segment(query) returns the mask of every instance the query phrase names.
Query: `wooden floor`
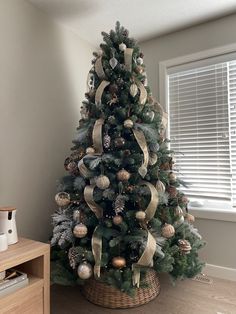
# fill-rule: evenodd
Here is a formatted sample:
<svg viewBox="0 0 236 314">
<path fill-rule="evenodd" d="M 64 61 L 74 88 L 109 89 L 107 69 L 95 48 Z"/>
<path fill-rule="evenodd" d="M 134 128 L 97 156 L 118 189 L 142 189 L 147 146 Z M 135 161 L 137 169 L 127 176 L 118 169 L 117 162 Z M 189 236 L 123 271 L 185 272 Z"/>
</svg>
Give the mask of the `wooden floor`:
<svg viewBox="0 0 236 314">
<path fill-rule="evenodd" d="M 213 283 L 209 284 L 188 280 L 182 281 L 173 286 L 169 279 L 166 275 L 161 275 L 161 292 L 158 298 L 146 305 L 137 308 L 126 310 L 117 310 L 105 309 L 94 305 L 85 300 L 83 296 L 81 295 L 78 287 L 65 287 L 54 285 L 52 287 L 51 297 L 52 301 L 52 314 L 109 314 L 107 313 L 121 314 L 127 313 L 132 314 L 213 314 L 236 314 L 236 282 L 234 282 L 213 278 Z"/>
</svg>

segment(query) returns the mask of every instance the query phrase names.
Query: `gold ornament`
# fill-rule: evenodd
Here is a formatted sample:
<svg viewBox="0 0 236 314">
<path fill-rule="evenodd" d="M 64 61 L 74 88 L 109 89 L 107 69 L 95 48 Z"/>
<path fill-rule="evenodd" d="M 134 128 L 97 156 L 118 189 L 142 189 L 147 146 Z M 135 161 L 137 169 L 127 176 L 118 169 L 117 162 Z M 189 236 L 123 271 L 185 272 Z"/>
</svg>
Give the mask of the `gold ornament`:
<svg viewBox="0 0 236 314">
<path fill-rule="evenodd" d="M 157 154 L 153 153 L 155 152 L 150 152 L 149 155 L 149 165 L 151 165 L 151 166 L 155 164 L 156 164 L 156 163 L 158 159 Z"/>
<path fill-rule="evenodd" d="M 104 190 L 108 188 L 110 184 L 110 181 L 108 177 L 104 175 L 100 175 L 96 180 L 96 186 L 100 189 Z"/>
<path fill-rule="evenodd" d="M 196 218 L 192 215 L 188 213 L 185 215 L 185 220 L 189 222 L 190 223 L 194 223 L 195 219 Z"/>
<path fill-rule="evenodd" d="M 192 248 L 191 249 L 191 245 L 189 241 L 184 239 L 179 239 L 178 241 L 178 245 L 180 250 L 182 253 L 183 254 L 189 254 Z"/>
<path fill-rule="evenodd" d="M 166 238 L 172 238 L 170 237 L 174 236 L 175 232 L 175 228 L 170 224 L 165 224 L 162 228 L 162 236 Z"/>
<path fill-rule="evenodd" d="M 143 211 L 137 211 L 135 215 L 135 216 L 137 220 L 141 221 L 145 220 L 146 216 L 146 213 Z"/>
<path fill-rule="evenodd" d="M 181 207 L 179 206 L 178 205 L 175 209 L 175 214 L 178 218 L 179 217 L 183 216 L 183 211 Z"/>
<path fill-rule="evenodd" d="M 127 181 L 129 180 L 131 176 L 129 172 L 124 169 L 120 170 L 117 174 L 117 177 L 119 181 Z"/>
<path fill-rule="evenodd" d="M 85 237 L 88 231 L 87 226 L 82 223 L 75 225 L 74 230 L 73 228 L 73 233 L 76 238 L 81 238 Z"/>
<path fill-rule="evenodd" d="M 126 262 L 125 258 L 124 258 L 120 256 L 116 257 L 115 256 L 112 260 L 112 265 L 116 268 L 120 269 L 124 267 L 125 267 L 126 263 Z"/>
<path fill-rule="evenodd" d="M 118 215 L 117 215 L 113 217 L 113 223 L 116 225 L 120 225 L 123 221 L 123 220 L 122 216 Z"/>
<path fill-rule="evenodd" d="M 80 278 L 84 280 L 89 279 L 92 275 L 93 272 L 91 264 L 87 263 L 88 262 L 84 262 L 82 263 L 78 266 L 77 273 L 79 277 Z"/>
<path fill-rule="evenodd" d="M 132 97 L 135 97 L 137 95 L 138 91 L 138 86 L 134 83 L 132 83 L 130 87 L 130 93 Z"/>
<path fill-rule="evenodd" d="M 124 127 L 129 129 L 133 127 L 134 124 L 132 120 L 130 119 L 128 119 L 124 121 Z"/>
<path fill-rule="evenodd" d="M 172 181 L 176 181 L 177 178 L 175 173 L 171 172 L 170 174 L 169 172 L 169 180 Z"/>
<path fill-rule="evenodd" d="M 86 154 L 94 154 L 95 153 L 95 149 L 93 147 L 89 147 L 87 148 L 86 149 Z"/>
<path fill-rule="evenodd" d="M 156 188 L 158 192 L 163 193 L 165 192 L 165 186 L 162 181 L 158 180 L 156 184 Z"/>
<path fill-rule="evenodd" d="M 58 206 L 62 207 L 66 206 L 70 204 L 70 195 L 68 193 L 64 192 L 60 192 L 56 194 L 55 199 L 56 202 Z"/>
<path fill-rule="evenodd" d="M 119 44 L 119 50 L 121 51 L 125 51 L 127 47 L 125 46 L 127 45 L 122 42 L 123 43 Z"/>
</svg>

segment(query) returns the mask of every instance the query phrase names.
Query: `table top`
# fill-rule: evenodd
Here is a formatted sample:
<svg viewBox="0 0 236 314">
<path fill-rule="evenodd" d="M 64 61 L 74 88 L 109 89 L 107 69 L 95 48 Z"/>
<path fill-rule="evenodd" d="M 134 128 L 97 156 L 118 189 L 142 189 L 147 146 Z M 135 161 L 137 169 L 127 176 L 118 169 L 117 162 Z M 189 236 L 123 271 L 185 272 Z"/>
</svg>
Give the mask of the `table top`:
<svg viewBox="0 0 236 314">
<path fill-rule="evenodd" d="M 45 243 L 40 242 L 24 238 L 19 238 L 19 240 L 16 244 L 10 245 L 6 251 L 0 252 L 0 272 L 9 268 L 14 267 L 18 265 L 38 257 L 43 255 L 49 253 L 50 249 L 50 245 Z"/>
</svg>

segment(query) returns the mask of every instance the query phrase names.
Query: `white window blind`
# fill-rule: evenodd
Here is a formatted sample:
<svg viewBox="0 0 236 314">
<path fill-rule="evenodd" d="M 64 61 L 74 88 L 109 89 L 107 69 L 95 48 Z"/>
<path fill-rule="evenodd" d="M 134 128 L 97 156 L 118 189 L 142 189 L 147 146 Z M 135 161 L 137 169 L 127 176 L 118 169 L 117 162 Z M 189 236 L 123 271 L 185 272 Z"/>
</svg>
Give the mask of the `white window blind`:
<svg viewBox="0 0 236 314">
<path fill-rule="evenodd" d="M 224 62 L 202 67 L 198 67 L 183 71 L 178 71 L 168 75 L 168 94 L 169 120 L 169 137 L 171 141 L 170 148 L 177 152 L 176 157 L 176 164 L 179 171 L 179 177 L 188 184 L 188 188 L 181 189 L 191 197 L 234 201 L 234 205 L 236 205 L 236 61 Z"/>
</svg>

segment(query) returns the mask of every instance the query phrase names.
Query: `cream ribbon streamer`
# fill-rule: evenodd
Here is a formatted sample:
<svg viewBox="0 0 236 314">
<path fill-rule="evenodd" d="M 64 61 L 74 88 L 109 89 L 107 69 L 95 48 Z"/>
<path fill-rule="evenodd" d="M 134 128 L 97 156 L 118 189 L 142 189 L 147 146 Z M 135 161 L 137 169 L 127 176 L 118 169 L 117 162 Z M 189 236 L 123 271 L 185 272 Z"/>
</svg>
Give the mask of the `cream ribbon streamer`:
<svg viewBox="0 0 236 314">
<path fill-rule="evenodd" d="M 93 194 L 95 186 L 96 185 L 87 185 L 84 190 L 84 198 L 87 204 L 94 213 L 98 219 L 102 218 L 103 216 L 103 208 L 101 207 L 94 201 Z"/>
<path fill-rule="evenodd" d="M 144 222 L 140 224 L 147 232 L 148 233 L 147 244 L 143 253 L 137 263 L 132 265 L 133 275 L 133 285 L 137 285 L 137 287 L 139 287 L 140 281 L 140 267 L 151 267 L 153 264 L 153 257 L 155 253 L 156 249 L 156 240 L 148 230 L 147 227 L 147 222 L 153 218 L 154 216 L 159 202 L 158 193 L 156 189 L 151 183 L 144 181 L 140 184 L 145 185 L 149 188 L 149 189 L 151 193 L 151 198 L 149 203 L 145 211 L 146 215 L 146 218 Z"/>
<path fill-rule="evenodd" d="M 102 60 L 102 56 L 98 57 L 96 61 L 94 67 L 95 65 L 95 71 L 99 78 L 101 79 L 105 79 L 106 76 L 104 71 L 103 69 Z"/>
<path fill-rule="evenodd" d="M 103 152 L 102 135 L 102 127 L 104 123 L 104 119 L 102 118 L 98 119 L 97 119 L 94 125 L 92 134 L 93 146 L 97 154 L 102 154 Z"/>
<path fill-rule="evenodd" d="M 98 234 L 98 230 L 99 226 L 97 226 L 94 231 L 92 237 L 91 246 L 92 244 L 92 250 L 95 262 L 94 269 L 94 276 L 98 278 L 100 277 L 101 262 L 102 252 L 102 239 L 100 235 Z"/>
<path fill-rule="evenodd" d="M 84 156 L 78 163 L 78 168 L 81 175 L 86 178 L 89 178 L 93 176 L 93 172 L 87 168 L 85 164 L 84 165 L 84 160 L 83 160 L 86 156 L 90 156 L 88 155 Z"/>
<path fill-rule="evenodd" d="M 111 83 L 105 80 L 103 80 L 98 87 L 95 94 L 95 103 L 96 105 L 100 103 L 101 101 L 102 95 L 106 86 L 107 86 Z"/>
<path fill-rule="evenodd" d="M 132 62 L 133 48 L 126 48 L 126 49 L 124 53 L 125 66 L 127 71 L 131 72 L 132 70 Z"/>
<path fill-rule="evenodd" d="M 145 105 L 147 98 L 147 91 L 143 84 L 140 81 L 136 80 L 135 81 L 140 91 L 139 101 L 141 105 Z"/>
<path fill-rule="evenodd" d="M 143 153 L 143 162 L 141 166 L 139 167 L 138 171 L 142 178 L 146 177 L 148 164 L 149 158 L 149 154 L 147 145 L 145 137 L 142 131 L 141 130 L 133 129 L 133 131 L 135 138 Z"/>
<path fill-rule="evenodd" d="M 153 265 L 153 257 L 156 250 L 156 241 L 149 231 L 147 231 L 148 235 L 146 248 L 145 249 L 138 262 L 137 263 L 132 265 L 133 275 L 132 280 L 133 278 L 133 285 L 139 287 L 140 283 L 140 267 L 152 267 Z"/>
</svg>

